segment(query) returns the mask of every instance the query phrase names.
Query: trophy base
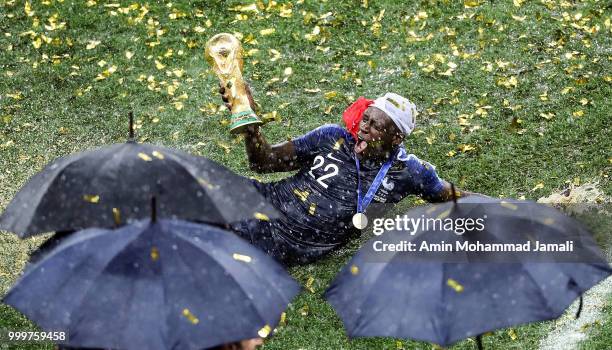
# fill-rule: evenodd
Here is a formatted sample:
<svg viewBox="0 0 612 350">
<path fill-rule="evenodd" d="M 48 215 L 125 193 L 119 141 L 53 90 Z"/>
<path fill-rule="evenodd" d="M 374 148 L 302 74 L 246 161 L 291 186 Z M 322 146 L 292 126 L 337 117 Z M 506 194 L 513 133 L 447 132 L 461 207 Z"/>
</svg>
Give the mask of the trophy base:
<svg viewBox="0 0 612 350">
<path fill-rule="evenodd" d="M 259 125 L 263 124 L 263 123 L 252 110 L 242 112 L 238 113 L 231 116 L 230 133 L 234 134 L 238 134 L 244 132 L 247 126 L 255 124 L 255 125 Z"/>
</svg>

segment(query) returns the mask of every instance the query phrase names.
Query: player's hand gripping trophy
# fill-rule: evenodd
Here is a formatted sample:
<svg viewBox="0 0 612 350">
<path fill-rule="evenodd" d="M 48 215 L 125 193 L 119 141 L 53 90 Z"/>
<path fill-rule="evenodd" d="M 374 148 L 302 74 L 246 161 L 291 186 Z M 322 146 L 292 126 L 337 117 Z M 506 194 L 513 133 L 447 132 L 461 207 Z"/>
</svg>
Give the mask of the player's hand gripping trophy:
<svg viewBox="0 0 612 350">
<path fill-rule="evenodd" d="M 243 61 L 242 58 L 242 48 L 237 38 L 230 34 L 222 33 L 214 36 L 208 40 L 205 50 L 205 57 L 208 62 L 224 87 L 229 90 L 228 96 L 231 107 L 231 116 L 230 133 L 241 133 L 245 131 L 246 126 L 253 124 L 257 125 L 262 123 L 255 113 L 252 109 L 250 104 L 246 86 L 242 76 Z"/>
</svg>

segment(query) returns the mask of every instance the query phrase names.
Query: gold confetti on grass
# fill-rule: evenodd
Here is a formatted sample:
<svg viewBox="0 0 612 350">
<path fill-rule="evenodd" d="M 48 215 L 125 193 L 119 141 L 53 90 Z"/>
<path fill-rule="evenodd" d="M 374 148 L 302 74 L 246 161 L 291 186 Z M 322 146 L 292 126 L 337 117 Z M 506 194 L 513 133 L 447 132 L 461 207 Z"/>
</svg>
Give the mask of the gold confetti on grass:
<svg viewBox="0 0 612 350">
<path fill-rule="evenodd" d="M 316 292 L 315 291 L 313 287 L 312 287 L 315 280 L 314 278 L 315 277 L 309 276 L 305 285 L 305 288 L 312 293 Z"/>
<path fill-rule="evenodd" d="M 185 105 L 180 101 L 175 101 L 177 102 L 172 102 L 172 104 L 177 111 L 179 111 L 185 107 Z M 229 153 L 228 151 L 227 153 Z"/>
<path fill-rule="evenodd" d="M 554 118 L 555 114 L 551 112 L 546 112 L 548 113 L 540 113 L 540 117 L 541 117 L 547 120 L 550 120 Z"/>
<path fill-rule="evenodd" d="M 4 95 L 7 97 L 9 97 L 16 100 L 21 100 L 23 99 L 23 95 L 22 95 L 21 91 L 17 91 L 14 93 L 8 93 Z"/>
<path fill-rule="evenodd" d="M 278 51 L 274 49 L 271 49 L 268 51 L 271 57 L 270 60 L 272 62 L 274 62 L 281 58 L 281 53 Z"/>
<path fill-rule="evenodd" d="M 283 119 L 282 118 L 278 113 L 278 111 L 273 111 L 268 113 L 264 113 L 261 117 L 262 121 L 265 123 L 273 121 L 279 122 Z"/>
<path fill-rule="evenodd" d="M 518 85 L 518 79 L 514 76 L 512 76 L 508 78 L 502 77 L 497 80 L 497 85 L 510 89 L 516 88 Z"/>
<path fill-rule="evenodd" d="M 464 0 L 464 7 L 467 8 L 473 8 L 477 7 L 481 5 L 481 2 L 477 0 Z"/>
<path fill-rule="evenodd" d="M 229 154 L 231 150 L 231 147 L 228 145 L 222 142 L 218 141 L 217 144 L 220 147 L 224 150 L 226 154 Z"/>
<path fill-rule="evenodd" d="M 248 12 L 253 12 L 257 13 L 260 11 L 259 10 L 256 3 L 251 3 L 253 4 L 245 5 L 240 5 L 230 8 L 231 11 Z"/>
<path fill-rule="evenodd" d="M 38 38 L 35 38 L 32 42 L 33 47 L 37 49 L 39 49 L 41 47 L 42 43 L 42 39 L 40 37 L 36 37 Z"/>
<path fill-rule="evenodd" d="M 91 50 L 97 47 L 101 42 L 101 41 L 94 40 L 90 40 L 87 44 L 86 46 L 86 50 Z"/>
<path fill-rule="evenodd" d="M 507 330 L 507 333 L 513 341 L 515 341 L 519 338 L 518 337 L 515 330 L 512 328 L 511 328 Z"/>
<path fill-rule="evenodd" d="M 32 10 L 31 3 L 28 1 L 26 1 L 24 5 L 24 10 L 25 14 L 29 17 L 32 17 L 35 13 L 36 12 Z"/>
<path fill-rule="evenodd" d="M 426 140 L 427 144 L 432 145 L 434 142 L 436 137 L 435 134 L 431 134 L 430 136 L 426 136 Z"/>
<path fill-rule="evenodd" d="M 459 145 L 458 145 L 457 149 L 464 153 L 467 153 L 475 150 L 476 148 L 475 146 L 467 144 L 461 144 Z"/>
<path fill-rule="evenodd" d="M 332 110 L 335 106 L 336 105 L 331 105 L 329 106 L 325 109 L 324 114 L 329 115 L 331 114 Z"/>
<path fill-rule="evenodd" d="M 569 93 L 574 91 L 576 89 L 573 87 L 570 86 L 566 87 L 561 90 L 561 94 L 564 95 L 568 94 Z"/>
<path fill-rule="evenodd" d="M 112 65 L 97 75 L 95 79 L 96 81 L 103 80 L 109 77 L 114 73 L 116 72 L 118 66 Z"/>
<path fill-rule="evenodd" d="M 308 33 L 304 35 L 305 38 L 310 41 L 316 41 L 321 31 L 321 29 L 319 26 L 315 26 L 312 31 L 311 33 Z"/>
<path fill-rule="evenodd" d="M 339 94 L 335 91 L 330 91 L 324 94 L 324 98 L 329 100 L 330 99 L 336 98 L 335 97 Z"/>
<path fill-rule="evenodd" d="M 291 18 L 292 16 L 292 12 L 291 3 L 289 3 L 281 5 L 281 7 L 279 11 L 279 16 L 285 18 Z"/>
<path fill-rule="evenodd" d="M 270 334 L 271 330 L 272 330 L 270 326 L 266 324 L 265 326 L 261 328 L 258 332 L 258 334 L 261 338 L 265 338 Z"/>
</svg>

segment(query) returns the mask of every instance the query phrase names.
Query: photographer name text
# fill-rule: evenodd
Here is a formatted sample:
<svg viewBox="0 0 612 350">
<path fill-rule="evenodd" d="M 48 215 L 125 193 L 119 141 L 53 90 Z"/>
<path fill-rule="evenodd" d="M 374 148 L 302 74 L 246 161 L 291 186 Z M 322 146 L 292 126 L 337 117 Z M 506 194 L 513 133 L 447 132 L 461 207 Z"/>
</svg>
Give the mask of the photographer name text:
<svg viewBox="0 0 612 350">
<path fill-rule="evenodd" d="M 479 241 L 468 242 L 466 241 L 456 241 L 453 243 L 448 243 L 444 241 L 437 243 L 432 243 L 425 241 L 418 243 L 403 240 L 398 243 L 385 243 L 379 240 L 373 242 L 373 250 L 377 252 L 573 252 L 574 246 L 574 242 L 570 240 L 560 243 L 545 243 L 538 241 L 527 241 L 524 243 L 483 243 Z"/>
</svg>

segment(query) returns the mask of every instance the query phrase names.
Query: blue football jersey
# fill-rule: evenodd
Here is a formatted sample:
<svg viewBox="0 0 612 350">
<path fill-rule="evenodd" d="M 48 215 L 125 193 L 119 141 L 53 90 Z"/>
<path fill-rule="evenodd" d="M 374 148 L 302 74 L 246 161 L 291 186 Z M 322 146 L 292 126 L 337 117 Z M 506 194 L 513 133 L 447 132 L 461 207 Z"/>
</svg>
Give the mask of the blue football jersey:
<svg viewBox="0 0 612 350">
<path fill-rule="evenodd" d="M 354 148 L 355 140 L 345 129 L 337 125 L 324 125 L 302 136 L 292 140 L 299 162 L 304 165 L 296 174 L 280 181 L 268 183 L 256 183 L 258 190 L 282 213 L 281 217 L 258 228 L 262 230 L 272 230 L 277 238 L 306 250 L 311 249 L 322 254 L 346 242 L 348 237 L 357 232 L 352 225 L 352 218 L 357 209 L 357 195 L 358 173 L 356 168 Z M 443 182 L 438 176 L 433 166 L 411 154 L 407 154 L 404 148 L 400 146 L 393 160 L 392 165 L 375 194 L 372 203 L 396 203 L 411 193 L 427 199 L 437 199 L 443 190 Z M 380 170 L 380 165 L 370 165 L 366 162 L 361 161 L 359 174 L 363 196 Z"/>
</svg>

